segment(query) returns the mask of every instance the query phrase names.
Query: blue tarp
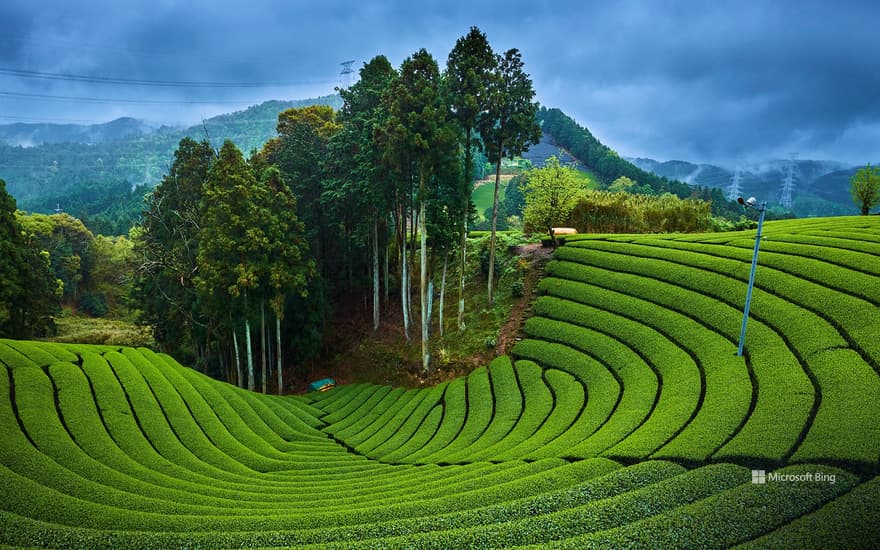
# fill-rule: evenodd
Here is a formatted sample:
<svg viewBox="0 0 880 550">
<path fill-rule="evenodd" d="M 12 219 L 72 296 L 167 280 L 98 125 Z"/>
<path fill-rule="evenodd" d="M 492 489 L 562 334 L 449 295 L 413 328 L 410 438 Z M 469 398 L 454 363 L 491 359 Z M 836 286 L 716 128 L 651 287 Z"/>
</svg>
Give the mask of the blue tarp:
<svg viewBox="0 0 880 550">
<path fill-rule="evenodd" d="M 325 391 L 330 389 L 336 385 L 335 380 L 331 378 L 325 378 L 309 383 L 309 391 Z"/>
</svg>

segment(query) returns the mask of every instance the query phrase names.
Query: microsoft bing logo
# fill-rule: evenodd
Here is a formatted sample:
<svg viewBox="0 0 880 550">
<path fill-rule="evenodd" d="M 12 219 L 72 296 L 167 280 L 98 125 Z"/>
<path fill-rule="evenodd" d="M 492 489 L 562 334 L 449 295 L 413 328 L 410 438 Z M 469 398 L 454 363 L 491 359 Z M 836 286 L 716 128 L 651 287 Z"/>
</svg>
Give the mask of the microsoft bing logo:
<svg viewBox="0 0 880 550">
<path fill-rule="evenodd" d="M 766 474 L 765 470 L 752 470 L 752 484 L 766 484 Z"/>
</svg>

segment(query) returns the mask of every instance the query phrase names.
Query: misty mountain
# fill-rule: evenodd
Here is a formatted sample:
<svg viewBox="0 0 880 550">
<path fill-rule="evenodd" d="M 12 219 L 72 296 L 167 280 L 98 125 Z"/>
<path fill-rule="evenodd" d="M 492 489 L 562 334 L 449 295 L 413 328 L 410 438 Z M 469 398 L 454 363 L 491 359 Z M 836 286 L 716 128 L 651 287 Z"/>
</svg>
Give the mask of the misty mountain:
<svg viewBox="0 0 880 550">
<path fill-rule="evenodd" d="M 143 121 L 127 117 L 123 117 L 106 123 L 86 125 L 78 124 L 26 123 L 5 124 L 0 126 L 0 141 L 11 146 L 31 147 L 46 144 L 73 143 L 83 143 L 87 144 L 100 143 L 138 136 L 152 132 L 157 127 Z"/>
<path fill-rule="evenodd" d="M 48 124 L 26 125 L 14 124 L 0 127 L 0 177 L 6 181 L 8 191 L 16 198 L 19 208 L 34 212 L 49 213 L 57 206 L 76 215 L 93 212 L 83 204 L 76 203 L 70 192 L 77 189 L 133 189 L 139 186 L 150 188 L 158 183 L 168 170 L 179 142 L 184 136 L 199 140 L 208 139 L 218 150 L 226 138 L 232 140 L 246 155 L 276 135 L 277 116 L 280 112 L 289 108 L 320 104 L 340 108 L 341 101 L 338 95 L 317 98 L 292 101 L 268 101 L 241 111 L 216 116 L 189 127 L 153 127 L 133 119 L 118 119 L 102 125 L 66 125 Z"/>
<path fill-rule="evenodd" d="M 854 214 L 858 212 L 849 192 L 850 178 L 860 168 L 833 161 L 804 160 L 798 159 L 791 160 L 781 159 L 758 162 L 743 163 L 734 167 L 725 167 L 709 164 L 698 164 L 678 160 L 662 162 L 647 158 L 628 158 L 632 163 L 649 172 L 672 179 L 676 179 L 687 183 L 719 188 L 727 194 L 732 191 L 735 175 L 739 175 L 739 196 L 753 196 L 761 200 L 767 200 L 769 206 L 780 205 L 783 185 L 791 171 L 792 190 L 791 197 L 791 212 L 800 217 L 830 215 Z"/>
</svg>

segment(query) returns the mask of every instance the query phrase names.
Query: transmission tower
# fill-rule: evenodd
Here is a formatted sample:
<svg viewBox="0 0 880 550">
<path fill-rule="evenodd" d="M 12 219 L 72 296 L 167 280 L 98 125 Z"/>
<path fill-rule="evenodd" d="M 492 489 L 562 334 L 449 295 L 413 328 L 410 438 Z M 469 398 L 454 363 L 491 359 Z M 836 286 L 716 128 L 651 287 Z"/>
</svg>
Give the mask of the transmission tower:
<svg viewBox="0 0 880 550">
<path fill-rule="evenodd" d="M 728 187 L 728 199 L 734 201 L 741 197 L 742 193 L 741 189 L 742 177 L 742 167 L 738 164 L 734 173 L 734 175 L 731 183 Z"/>
<path fill-rule="evenodd" d="M 340 73 L 340 86 L 343 88 L 348 88 L 352 83 L 354 79 L 354 70 L 351 68 L 355 60 L 350 60 L 340 63 L 342 69 Z"/>
<path fill-rule="evenodd" d="M 795 185 L 794 185 L 796 165 L 797 153 L 791 153 L 789 161 L 786 168 L 785 177 L 781 186 L 779 204 L 790 211 L 792 204 L 792 195 Z"/>
</svg>

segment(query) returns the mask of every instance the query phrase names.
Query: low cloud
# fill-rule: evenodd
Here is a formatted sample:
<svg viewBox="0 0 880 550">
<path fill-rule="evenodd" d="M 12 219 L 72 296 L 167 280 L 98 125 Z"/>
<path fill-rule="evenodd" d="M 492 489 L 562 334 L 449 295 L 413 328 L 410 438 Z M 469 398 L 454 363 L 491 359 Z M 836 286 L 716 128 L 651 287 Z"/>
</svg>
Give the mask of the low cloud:
<svg viewBox="0 0 880 550">
<path fill-rule="evenodd" d="M 286 82 L 294 85 L 273 89 L 211 89 L 104 86 L 0 76 L 0 90 L 112 98 L 213 101 L 212 110 L 229 110 L 274 97 L 302 97 L 330 92 L 339 82 L 340 62 L 355 58 L 355 69 L 379 53 L 398 63 L 422 46 L 430 50 L 442 67 L 454 42 L 473 25 L 481 27 L 496 50 L 519 47 L 542 104 L 562 109 L 624 155 L 720 162 L 738 158 L 765 158 L 800 151 L 801 155 L 862 163 L 878 156 L 880 119 L 880 72 L 876 68 L 880 45 L 875 38 L 876 7 L 870 2 L 848 2 L 841 8 L 826 2 L 787 0 L 772 3 L 748 1 L 724 5 L 693 0 L 660 3 L 638 0 L 615 2 L 417 2 L 375 3 L 332 1 L 320 3 L 241 2 L 69 2 L 58 0 L 38 4 L 15 0 L 0 9 L 0 59 L 6 68 L 154 80 L 232 82 Z M 74 102 L 49 102 L 16 100 L 11 109 L 51 118 L 97 118 L 126 109 L 132 116 L 165 122 L 214 114 L 208 105 L 81 105 Z"/>
</svg>

